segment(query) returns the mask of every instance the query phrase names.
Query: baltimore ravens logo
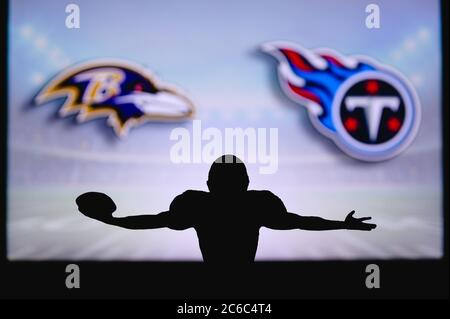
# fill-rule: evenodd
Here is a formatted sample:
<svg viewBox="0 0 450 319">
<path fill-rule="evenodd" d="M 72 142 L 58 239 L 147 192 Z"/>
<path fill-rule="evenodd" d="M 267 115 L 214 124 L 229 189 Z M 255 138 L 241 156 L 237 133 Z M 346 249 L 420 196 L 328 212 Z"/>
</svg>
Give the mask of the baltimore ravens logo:
<svg viewBox="0 0 450 319">
<path fill-rule="evenodd" d="M 332 139 L 344 152 L 357 159 L 368 161 L 379 161 L 391 158 L 406 148 L 414 139 L 420 123 L 420 107 L 418 97 L 412 86 L 400 73 L 365 56 L 343 56 L 331 49 L 321 49 L 309 50 L 288 42 L 272 42 L 263 44 L 262 49 L 276 58 L 279 62 L 278 67 L 279 80 L 284 91 L 290 98 L 306 107 L 313 125 L 324 135 Z"/>
<path fill-rule="evenodd" d="M 35 101 L 40 104 L 52 99 L 64 97 L 65 101 L 59 111 L 60 116 L 77 114 L 76 119 L 80 122 L 99 117 L 106 117 L 108 122 L 118 136 L 124 136 L 130 128 L 148 121 L 180 120 L 192 117 L 194 113 L 194 107 L 191 101 L 175 87 L 160 83 L 156 77 L 141 67 L 132 63 L 118 60 L 110 60 L 100 59 L 71 67 L 59 74 L 45 86 L 37 96 Z"/>
</svg>

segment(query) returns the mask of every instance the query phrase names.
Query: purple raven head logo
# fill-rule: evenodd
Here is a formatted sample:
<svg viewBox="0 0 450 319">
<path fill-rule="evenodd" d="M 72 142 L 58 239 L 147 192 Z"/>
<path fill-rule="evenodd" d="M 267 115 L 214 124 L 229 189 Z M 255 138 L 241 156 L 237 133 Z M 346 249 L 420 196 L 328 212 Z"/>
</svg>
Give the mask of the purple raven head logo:
<svg viewBox="0 0 450 319">
<path fill-rule="evenodd" d="M 400 73 L 365 56 L 344 56 L 331 49 L 320 49 L 310 50 L 289 42 L 270 42 L 262 45 L 262 50 L 278 59 L 278 73 L 281 86 L 287 96 L 307 108 L 312 123 L 322 134 L 330 138 L 344 151 L 351 156 L 366 161 L 378 161 L 393 157 L 411 143 L 417 131 L 420 120 L 420 108 L 418 98 L 412 86 Z"/>
<path fill-rule="evenodd" d="M 160 83 L 155 76 L 141 67 L 132 63 L 118 60 L 107 60 L 101 59 L 73 66 L 63 71 L 53 79 L 40 91 L 35 100 L 39 104 L 58 98 L 66 98 L 59 111 L 59 115 L 66 116 L 76 113 L 76 118 L 80 122 L 99 117 L 106 117 L 109 124 L 118 136 L 125 136 L 131 127 L 150 121 L 182 120 L 190 118 L 194 113 L 194 105 L 180 90 L 172 86 Z"/>
</svg>

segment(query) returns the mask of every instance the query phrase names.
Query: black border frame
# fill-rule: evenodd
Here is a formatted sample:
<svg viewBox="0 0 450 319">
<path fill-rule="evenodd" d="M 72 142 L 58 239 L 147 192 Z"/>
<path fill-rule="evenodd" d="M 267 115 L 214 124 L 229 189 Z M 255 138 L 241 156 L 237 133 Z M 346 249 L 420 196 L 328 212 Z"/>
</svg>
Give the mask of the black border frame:
<svg viewBox="0 0 450 319">
<path fill-rule="evenodd" d="M 7 49 L 9 1 L 2 1 L 0 10 L 2 27 L 1 40 L 3 47 L 2 62 L 3 67 L 1 92 L 2 110 L 0 126 L 2 157 L 1 155 L 0 230 L 0 298 L 152 298 L 156 299 L 175 298 L 181 301 L 187 298 L 226 298 L 294 299 L 301 298 L 312 299 L 335 298 L 449 298 L 448 231 L 449 208 L 448 203 L 448 105 L 449 99 L 447 87 L 449 83 L 448 74 L 448 28 L 448 1 L 441 0 L 441 35 L 443 69 L 442 82 L 443 193 L 444 229 L 444 256 L 440 259 L 402 260 L 377 260 L 302 262 L 258 262 L 245 268 L 235 269 L 229 267 L 213 268 L 202 263 L 182 262 L 84 262 L 61 261 L 37 262 L 9 262 L 6 257 L 6 241 L 7 227 L 6 223 L 7 159 L 7 91 L 8 79 Z M 81 267 L 81 289 L 67 289 L 65 285 L 65 266 L 73 262 Z M 381 289 L 367 289 L 364 284 L 366 275 L 365 267 L 372 263 L 379 265 L 381 272 Z"/>
</svg>

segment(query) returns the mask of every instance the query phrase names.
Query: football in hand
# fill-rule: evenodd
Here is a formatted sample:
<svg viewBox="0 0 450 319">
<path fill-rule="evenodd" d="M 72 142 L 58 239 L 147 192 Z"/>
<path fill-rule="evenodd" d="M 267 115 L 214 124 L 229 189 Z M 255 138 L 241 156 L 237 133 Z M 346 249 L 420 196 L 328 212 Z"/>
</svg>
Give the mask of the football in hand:
<svg viewBox="0 0 450 319">
<path fill-rule="evenodd" d="M 97 192 L 88 192 L 81 195 L 76 198 L 76 203 L 80 212 L 85 215 L 91 218 L 102 220 L 108 219 L 112 217 L 112 213 L 116 210 L 116 206 L 114 202 L 110 197 L 103 193 Z"/>
</svg>

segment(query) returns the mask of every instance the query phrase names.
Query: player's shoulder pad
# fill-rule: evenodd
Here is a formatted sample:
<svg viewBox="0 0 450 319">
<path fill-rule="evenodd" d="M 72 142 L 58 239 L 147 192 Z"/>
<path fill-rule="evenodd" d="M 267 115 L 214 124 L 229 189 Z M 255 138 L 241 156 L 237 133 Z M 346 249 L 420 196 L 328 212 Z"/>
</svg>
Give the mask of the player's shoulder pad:
<svg viewBox="0 0 450 319">
<path fill-rule="evenodd" d="M 204 197 L 207 193 L 208 192 L 193 190 L 188 190 L 175 197 L 173 201 L 171 206 L 183 203 L 187 204 L 189 203 L 193 203 L 199 200 Z"/>
<path fill-rule="evenodd" d="M 258 202 L 263 203 L 265 203 L 262 205 L 268 208 L 277 207 L 281 208 L 285 211 L 284 204 L 280 198 L 269 190 L 262 190 L 254 191 L 249 191 L 249 192 L 253 198 L 254 197 Z"/>
<path fill-rule="evenodd" d="M 276 195 L 270 191 L 268 190 L 252 190 L 247 192 L 252 196 L 256 197 L 260 199 L 263 199 L 275 201 L 281 201 L 281 199 Z"/>
<path fill-rule="evenodd" d="M 204 191 L 194 190 L 186 190 L 186 191 L 179 195 L 177 196 L 188 197 L 186 198 L 193 197 L 202 197 L 208 194 L 208 193 Z"/>
</svg>

